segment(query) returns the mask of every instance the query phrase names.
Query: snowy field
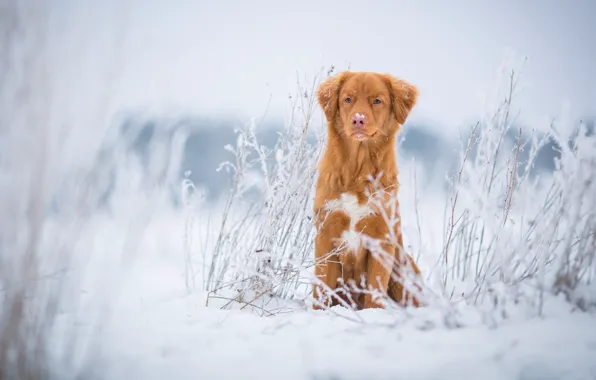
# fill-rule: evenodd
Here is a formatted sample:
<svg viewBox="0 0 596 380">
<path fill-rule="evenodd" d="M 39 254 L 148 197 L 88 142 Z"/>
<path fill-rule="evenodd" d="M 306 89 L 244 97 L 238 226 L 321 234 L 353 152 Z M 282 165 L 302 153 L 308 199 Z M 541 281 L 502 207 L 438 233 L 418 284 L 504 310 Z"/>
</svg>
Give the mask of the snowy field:
<svg viewBox="0 0 596 380">
<path fill-rule="evenodd" d="M 344 319 L 345 310 L 336 310 L 337 315 L 321 312 L 299 312 L 266 318 L 262 318 L 235 311 L 222 311 L 190 306 L 191 300 L 169 294 L 161 300 L 147 301 L 140 307 L 138 299 L 129 299 L 129 305 L 118 324 L 108 331 L 105 359 L 111 364 L 104 378 L 132 378 L 160 379 L 166 377 L 181 379 L 209 378 L 214 379 L 397 379 L 595 379 L 596 335 L 593 317 L 579 313 L 573 314 L 561 303 L 555 303 L 553 312 L 543 320 L 513 320 L 494 330 L 478 323 L 479 316 L 473 311 L 462 310 L 462 316 L 470 320 L 470 325 L 455 330 L 442 328 L 442 318 L 424 310 L 414 313 L 411 321 L 396 322 L 395 317 L 381 310 L 367 310 L 359 312 L 362 324 Z"/>
<path fill-rule="evenodd" d="M 462 328 L 446 329 L 441 315 L 429 310 L 412 311 L 410 319 L 379 310 L 358 311 L 361 321 L 353 321 L 354 315 L 339 307 L 333 312 L 298 311 L 264 318 L 242 311 L 227 311 L 204 307 L 199 297 L 186 296 L 177 266 L 162 260 L 148 260 L 131 273 L 122 289 L 112 321 L 101 334 L 105 340 L 104 359 L 110 364 L 103 378 L 189 379 L 193 378 L 300 379 L 393 379 L 397 378 L 430 379 L 593 379 L 596 374 L 596 339 L 595 318 L 581 313 L 571 313 L 569 306 L 559 300 L 549 299 L 545 318 L 530 320 L 514 317 L 495 330 L 483 325 L 477 312 L 463 307 L 457 311 L 463 324 Z"/>
<path fill-rule="evenodd" d="M 182 235 L 184 216 L 165 218 L 157 214 L 143 235 L 135 261 L 118 272 L 115 263 L 95 264 L 89 274 L 102 267 L 96 281 L 91 278 L 83 289 L 82 302 L 75 317 L 65 312 L 66 332 L 82 339 L 79 343 L 88 353 L 88 368 L 100 378 L 187 379 L 397 379 L 595 379 L 596 372 L 596 318 L 572 307 L 563 297 L 547 296 L 542 317 L 534 316 L 531 309 L 512 305 L 505 305 L 506 318 L 500 318 L 493 309 L 480 309 L 454 301 L 446 310 L 445 305 L 404 311 L 367 310 L 352 312 L 339 306 L 327 311 L 308 311 L 300 303 L 268 307 L 275 314 L 263 316 L 258 310 L 220 309 L 226 302 L 212 300 L 210 307 L 205 306 L 206 294 L 199 290 L 189 294 L 184 281 L 185 258 Z M 117 252 L 124 243 L 125 228 L 111 226 L 93 229 L 98 253 Z M 87 309 L 95 310 L 102 294 L 110 294 L 106 314 L 89 314 Z"/>
<path fill-rule="evenodd" d="M 457 112 L 434 131 L 461 144 L 452 156 L 439 158 L 434 172 L 399 153 L 401 211 L 406 249 L 418 261 L 424 280 L 425 307 L 354 311 L 340 306 L 317 312 L 311 308 L 314 227 L 311 215 L 316 166 L 325 143 L 324 128 L 314 93 L 317 84 L 334 70 L 324 66 L 317 75 L 300 75 L 293 96 L 285 97 L 285 84 L 272 84 L 279 95 L 271 104 L 289 103 L 276 146 L 266 146 L 257 138 L 263 109 L 259 96 L 249 97 L 268 71 L 260 65 L 270 53 L 241 46 L 260 71 L 241 84 L 239 71 L 213 73 L 224 62 L 235 62 L 240 54 L 227 47 L 218 53 L 227 59 L 200 61 L 208 75 L 190 75 L 201 55 L 183 55 L 197 24 L 197 16 L 179 4 L 161 15 L 161 8 L 130 3 L 131 8 L 89 7 L 57 1 L 47 25 L 43 8 L 19 7 L 20 1 L 0 3 L 0 47 L 0 87 L 0 379 L 297 379 L 320 380 L 377 379 L 417 379 L 596 380 L 596 138 L 594 127 L 568 108 L 549 110 L 554 119 L 519 122 L 525 108 L 516 103 L 524 89 L 525 58 L 507 55 L 492 88 L 478 84 L 481 70 L 470 72 L 471 81 L 453 96 L 452 71 L 464 78 L 468 73 L 458 65 L 470 57 L 454 58 L 435 81 L 433 64 L 446 51 L 431 33 L 420 40 L 436 44 L 425 50 L 427 67 L 414 58 L 402 67 L 417 75 L 430 101 L 420 108 L 435 119 L 455 106 L 451 100 L 482 87 L 488 96 L 458 101 Z M 142 155 L 130 148 L 143 131 L 122 121 L 138 105 L 141 116 L 175 120 L 194 113 L 191 106 L 201 101 L 209 111 L 233 112 L 228 100 L 260 117 L 242 119 L 235 137 L 218 148 L 227 152 L 230 161 L 208 170 L 220 171 L 230 185 L 213 199 L 203 197 L 204 188 L 185 177 L 184 151 L 190 131 L 164 123 L 148 140 Z M 551 171 L 534 168 L 539 156 L 558 151 Z M 218 74 L 243 90 L 218 92 Z M 216 38 L 236 36 L 208 17 L 204 23 L 217 28 Z M 299 52 L 280 54 L 289 67 Z M 312 68 L 316 57 L 311 55 L 300 66 Z M 545 104 L 560 104 L 544 91 Z M 461 128 L 463 114 L 475 120 Z M 544 71 L 541 78 L 566 79 Z M 225 18 L 228 12 L 220 9 L 212 15 Z M 136 22 L 117 23 L 135 14 Z M 295 79 L 280 69 L 278 77 Z M 264 28 L 259 36 L 275 35 Z M 284 48 L 299 48 L 282 40 Z M 407 48 L 416 52 L 418 41 Z M 543 111 L 535 105 L 532 116 Z M 247 19 L 235 14 L 239 24 Z M 408 121 L 403 129 L 415 129 Z"/>
</svg>

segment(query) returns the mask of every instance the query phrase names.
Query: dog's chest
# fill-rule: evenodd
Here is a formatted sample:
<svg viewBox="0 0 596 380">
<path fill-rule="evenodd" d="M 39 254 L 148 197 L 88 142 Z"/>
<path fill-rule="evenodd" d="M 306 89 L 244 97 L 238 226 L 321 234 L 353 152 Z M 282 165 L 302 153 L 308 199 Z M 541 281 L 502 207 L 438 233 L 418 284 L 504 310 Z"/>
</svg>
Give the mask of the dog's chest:
<svg viewBox="0 0 596 380">
<path fill-rule="evenodd" d="M 375 213 L 373 209 L 370 205 L 366 204 L 361 205 L 358 201 L 358 198 L 354 194 L 346 193 L 342 193 L 339 198 L 326 202 L 326 211 L 330 213 L 335 212 L 343 212 L 350 218 L 352 223 L 355 224 L 360 220 L 368 216 L 374 215 Z"/>
<path fill-rule="evenodd" d="M 356 225 L 365 217 L 376 215 L 374 210 L 369 204 L 360 204 L 357 197 L 353 194 L 347 193 L 342 193 L 339 198 L 326 202 L 326 206 L 325 208 L 328 213 L 338 212 L 342 212 L 349 217 L 350 221 L 348 229 L 342 233 L 342 238 L 345 242 L 350 250 L 355 251 L 361 246 L 362 238 L 360 231 L 356 231 Z"/>
</svg>

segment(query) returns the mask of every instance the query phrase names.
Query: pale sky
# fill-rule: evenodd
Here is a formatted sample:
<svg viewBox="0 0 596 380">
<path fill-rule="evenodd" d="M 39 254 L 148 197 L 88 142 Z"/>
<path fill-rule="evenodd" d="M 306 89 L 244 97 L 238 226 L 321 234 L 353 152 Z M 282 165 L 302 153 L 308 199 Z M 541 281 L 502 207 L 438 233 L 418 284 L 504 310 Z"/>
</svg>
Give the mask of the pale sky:
<svg viewBox="0 0 596 380">
<path fill-rule="evenodd" d="M 271 94 L 270 116 L 283 116 L 286 111 L 287 95 L 295 89 L 296 73 L 311 78 L 321 67 L 333 64 L 338 69 L 387 72 L 419 86 L 420 100 L 409 120 L 434 121 L 441 132 L 449 133 L 474 119 L 483 109 L 483 95 L 494 90 L 497 72 L 508 49 L 529 58 L 523 79 L 526 86 L 521 96 L 522 121 L 537 126 L 560 111 L 563 102 L 568 101 L 577 116 L 596 116 L 596 22 L 596 1 L 513 0 L 499 1 L 456 0 L 386 1 L 194 1 L 188 0 L 166 1 L 148 0 L 90 2 L 55 0 L 52 6 L 53 51 L 62 57 L 55 70 L 69 80 L 69 94 L 79 97 L 82 92 L 94 97 L 111 77 L 110 100 L 115 109 L 134 108 L 156 113 L 192 112 L 206 115 L 223 113 L 247 118 L 262 116 Z"/>
</svg>

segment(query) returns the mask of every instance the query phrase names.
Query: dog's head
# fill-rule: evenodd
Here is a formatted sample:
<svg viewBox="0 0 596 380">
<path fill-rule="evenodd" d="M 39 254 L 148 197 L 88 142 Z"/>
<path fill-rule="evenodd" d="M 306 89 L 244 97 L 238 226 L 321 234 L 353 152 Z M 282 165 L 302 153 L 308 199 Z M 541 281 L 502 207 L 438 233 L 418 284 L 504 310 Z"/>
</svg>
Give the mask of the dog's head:
<svg viewBox="0 0 596 380">
<path fill-rule="evenodd" d="M 340 135 L 360 141 L 383 141 L 395 135 L 408 116 L 417 101 L 418 91 L 416 87 L 404 81 L 385 74 L 361 72 L 344 72 L 323 82 L 318 89 L 318 101 L 324 112 L 328 121 L 332 122 Z"/>
</svg>

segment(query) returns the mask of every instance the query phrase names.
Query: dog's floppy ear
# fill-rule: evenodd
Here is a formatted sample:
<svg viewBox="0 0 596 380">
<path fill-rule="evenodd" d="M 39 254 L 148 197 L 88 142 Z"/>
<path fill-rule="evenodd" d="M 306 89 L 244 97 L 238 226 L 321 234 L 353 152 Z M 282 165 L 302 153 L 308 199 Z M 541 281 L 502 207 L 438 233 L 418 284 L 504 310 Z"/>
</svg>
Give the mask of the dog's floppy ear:
<svg viewBox="0 0 596 380">
<path fill-rule="evenodd" d="M 344 82 L 352 74 L 349 72 L 343 72 L 333 77 L 329 78 L 320 85 L 317 94 L 319 104 L 324 112 L 327 119 L 329 121 L 333 120 L 337 112 L 339 91 Z"/>
<path fill-rule="evenodd" d="M 400 125 L 404 124 L 410 112 L 417 102 L 418 96 L 418 89 L 414 86 L 402 80 L 387 74 L 383 76 L 386 81 L 391 94 L 391 99 L 394 115 L 397 121 Z"/>
</svg>

